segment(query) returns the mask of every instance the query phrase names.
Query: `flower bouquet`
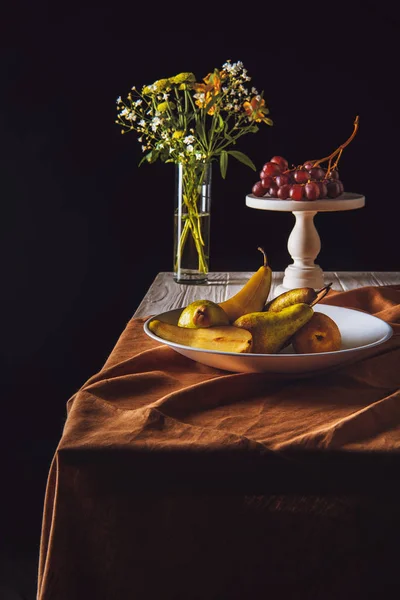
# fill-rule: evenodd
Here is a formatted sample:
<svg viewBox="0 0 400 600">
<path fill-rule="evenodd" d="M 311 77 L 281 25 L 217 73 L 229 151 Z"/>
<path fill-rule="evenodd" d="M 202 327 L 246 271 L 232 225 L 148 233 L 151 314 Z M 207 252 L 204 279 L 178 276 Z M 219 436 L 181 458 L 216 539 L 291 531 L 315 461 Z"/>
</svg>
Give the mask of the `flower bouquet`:
<svg viewBox="0 0 400 600">
<path fill-rule="evenodd" d="M 241 61 L 233 63 L 229 60 L 223 64 L 221 69 L 216 68 L 199 82 L 193 73 L 182 73 L 173 77 L 158 80 L 152 84 L 143 86 L 140 92 L 134 85 L 125 100 L 117 98 L 117 123 L 122 127 L 121 133 L 135 131 L 141 144 L 144 155 L 139 164 L 158 161 L 175 163 L 177 176 L 176 193 L 174 260 L 174 277 L 177 282 L 206 281 L 209 269 L 209 241 L 211 186 L 211 163 L 218 160 L 221 174 L 225 180 L 230 156 L 256 171 L 255 165 L 248 156 L 232 148 L 242 136 L 259 130 L 258 123 L 273 125 L 263 95 L 254 87 L 248 88 L 251 79 Z"/>
</svg>

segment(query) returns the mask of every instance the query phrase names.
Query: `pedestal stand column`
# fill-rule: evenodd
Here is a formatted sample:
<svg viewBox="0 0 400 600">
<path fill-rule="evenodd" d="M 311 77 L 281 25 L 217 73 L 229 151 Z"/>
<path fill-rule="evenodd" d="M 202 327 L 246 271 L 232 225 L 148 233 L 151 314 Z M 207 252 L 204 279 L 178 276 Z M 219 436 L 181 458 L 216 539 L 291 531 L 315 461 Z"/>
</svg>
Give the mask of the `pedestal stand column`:
<svg viewBox="0 0 400 600">
<path fill-rule="evenodd" d="M 292 211 L 295 218 L 295 224 L 289 237 L 287 247 L 293 261 L 293 263 L 286 268 L 284 278 L 279 293 L 295 288 L 307 286 L 316 289 L 324 287 L 323 270 L 314 262 L 321 249 L 321 241 L 314 223 L 314 217 L 318 211 Z"/>
</svg>

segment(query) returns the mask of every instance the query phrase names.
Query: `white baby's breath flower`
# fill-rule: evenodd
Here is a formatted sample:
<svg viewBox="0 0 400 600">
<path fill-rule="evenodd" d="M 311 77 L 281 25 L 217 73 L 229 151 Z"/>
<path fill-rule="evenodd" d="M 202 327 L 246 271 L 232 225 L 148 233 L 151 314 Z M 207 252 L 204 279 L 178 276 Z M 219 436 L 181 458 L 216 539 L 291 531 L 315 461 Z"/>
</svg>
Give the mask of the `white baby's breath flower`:
<svg viewBox="0 0 400 600">
<path fill-rule="evenodd" d="M 116 101 L 117 104 L 119 104 L 123 101 L 122 100 L 121 96 L 119 96 Z"/>
<path fill-rule="evenodd" d="M 141 119 L 138 124 L 139 126 L 144 127 L 146 125 L 146 121 L 143 119 Z"/>
<path fill-rule="evenodd" d="M 156 131 L 159 126 L 162 122 L 160 118 L 158 117 L 154 117 L 152 120 L 151 129 L 154 131 Z"/>
<path fill-rule="evenodd" d="M 193 145 L 189 144 L 188 146 L 187 144 L 187 149 L 188 153 L 193 153 L 194 147 L 193 149 Z"/>
<path fill-rule="evenodd" d="M 183 141 L 184 141 L 185 144 L 194 144 L 192 143 L 196 140 L 195 139 L 193 135 L 188 135 L 190 136 L 186 136 Z"/>
<path fill-rule="evenodd" d="M 226 61 L 223 65 L 223 69 L 229 73 L 233 70 L 233 66 L 230 61 Z"/>
</svg>

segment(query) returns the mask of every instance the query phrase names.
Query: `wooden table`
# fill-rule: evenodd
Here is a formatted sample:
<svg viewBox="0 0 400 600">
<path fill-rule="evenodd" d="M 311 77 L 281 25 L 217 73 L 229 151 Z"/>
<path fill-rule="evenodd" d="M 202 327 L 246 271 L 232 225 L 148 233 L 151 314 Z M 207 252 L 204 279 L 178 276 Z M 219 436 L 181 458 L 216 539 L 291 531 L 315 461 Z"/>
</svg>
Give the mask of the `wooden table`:
<svg viewBox="0 0 400 600">
<path fill-rule="evenodd" d="M 400 273 L 326 273 L 327 280 L 338 290 L 362 287 L 358 292 L 340 295 L 358 299 L 365 308 L 373 295 L 375 312 L 384 306 L 397 331 L 384 350 L 368 360 L 316 378 L 288 378 L 261 373 L 223 373 L 191 361 L 150 339 L 142 330 L 146 316 L 181 306 L 196 298 L 225 299 L 239 289 L 253 273 L 212 273 L 207 286 L 176 285 L 171 273 L 159 273 L 121 335 L 102 369 L 88 380 L 69 401 L 67 419 L 50 468 L 44 504 L 37 600 L 104 600 L 129 598 L 175 600 L 233 600 L 246 598 L 351 599 L 382 596 L 382 581 L 389 592 L 385 597 L 398 597 L 398 539 L 400 530 L 399 497 L 400 445 L 399 378 L 400 338 Z M 271 295 L 284 274 L 274 273 Z M 397 590 L 389 589 L 388 564 Z M 377 580 L 373 589 L 370 574 Z"/>
<path fill-rule="evenodd" d="M 186 285 L 178 284 L 174 281 L 172 272 L 160 272 L 155 278 L 133 316 L 138 317 L 148 316 L 184 306 L 197 299 L 208 299 L 218 302 L 224 301 L 235 294 L 243 286 L 253 273 L 249 272 L 214 272 L 210 274 L 208 285 Z M 339 272 L 324 272 L 325 284 L 332 282 L 332 290 L 344 291 L 365 286 L 380 286 L 400 284 L 400 272 L 375 271 L 371 272 L 358 272 L 343 271 Z M 277 287 L 283 283 L 284 271 L 280 272 L 273 272 L 270 298 L 274 298 Z"/>
</svg>

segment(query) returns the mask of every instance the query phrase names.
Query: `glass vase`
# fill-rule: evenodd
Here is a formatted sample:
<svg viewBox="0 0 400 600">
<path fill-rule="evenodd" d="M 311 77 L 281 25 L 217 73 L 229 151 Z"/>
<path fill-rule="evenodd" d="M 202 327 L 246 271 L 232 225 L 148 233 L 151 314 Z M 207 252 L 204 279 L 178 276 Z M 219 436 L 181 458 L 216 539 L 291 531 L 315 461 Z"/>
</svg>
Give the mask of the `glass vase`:
<svg viewBox="0 0 400 600">
<path fill-rule="evenodd" d="M 174 279 L 177 283 L 194 284 L 207 283 L 209 271 L 210 241 L 210 220 L 211 198 L 212 168 L 211 163 L 204 163 L 184 164 L 180 163 L 175 165 L 176 172 L 175 187 L 174 230 Z"/>
</svg>

